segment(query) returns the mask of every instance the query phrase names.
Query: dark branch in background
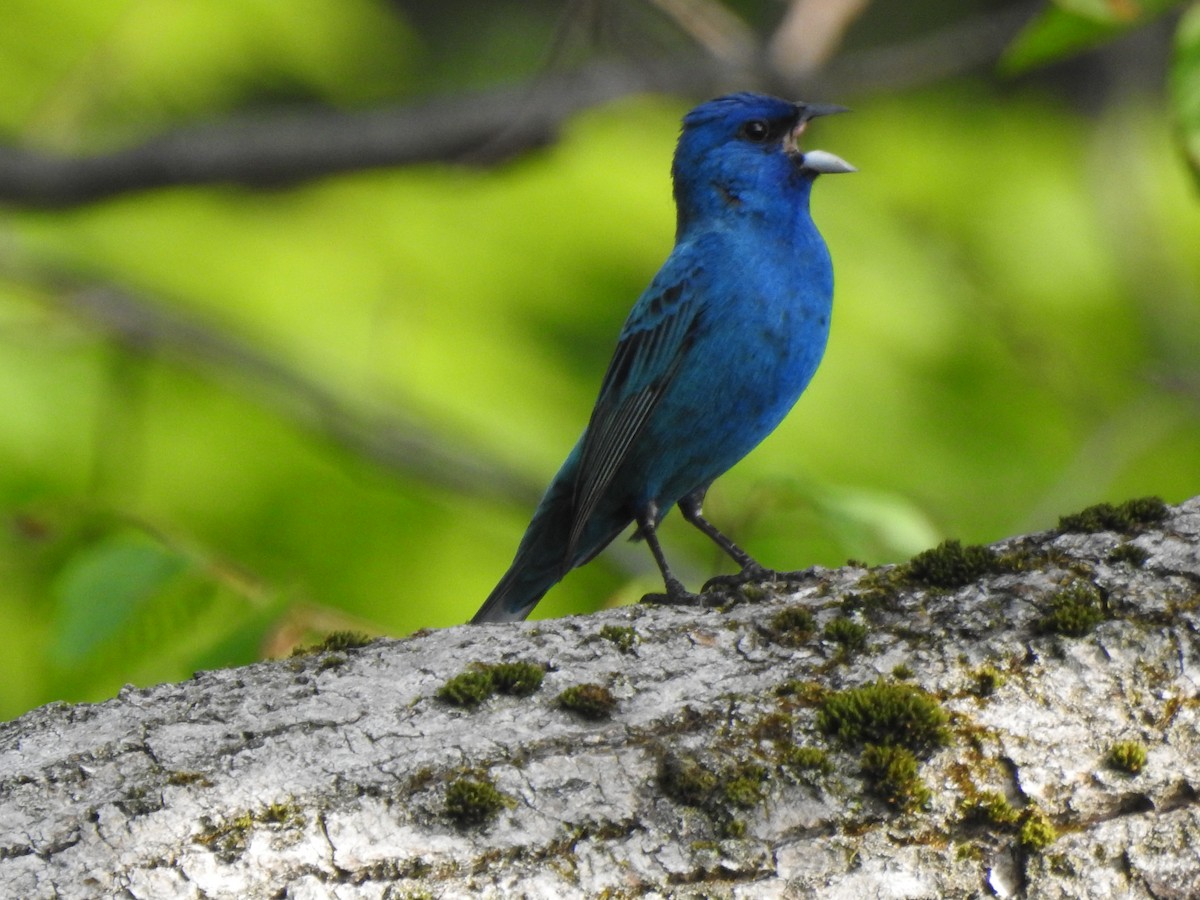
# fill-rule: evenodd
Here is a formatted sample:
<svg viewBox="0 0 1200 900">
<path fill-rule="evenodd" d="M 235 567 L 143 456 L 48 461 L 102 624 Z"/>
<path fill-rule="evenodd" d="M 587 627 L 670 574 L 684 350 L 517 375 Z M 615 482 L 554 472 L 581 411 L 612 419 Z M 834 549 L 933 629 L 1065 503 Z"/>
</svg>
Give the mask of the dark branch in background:
<svg viewBox="0 0 1200 900">
<path fill-rule="evenodd" d="M 63 207 L 84 204 L 130 192 L 173 186 L 228 184 L 257 187 L 282 185 L 339 172 L 437 161 L 486 165 L 552 142 L 565 121 L 580 111 L 630 94 L 650 92 L 702 97 L 736 88 L 756 87 L 790 96 L 821 99 L 840 98 L 882 87 L 893 89 L 934 81 L 994 60 L 1030 13 L 1022 7 L 972 19 L 905 45 L 848 55 L 816 76 L 786 79 L 762 64 L 763 53 L 754 54 L 752 68 L 709 57 L 696 56 L 656 61 L 596 63 L 572 73 L 557 74 L 527 85 L 446 98 L 416 106 L 357 112 L 322 110 L 240 118 L 170 132 L 128 149 L 86 157 L 69 157 L 11 147 L 0 148 L 0 202 L 35 207 Z"/>
<path fill-rule="evenodd" d="M 133 352 L 160 357 L 200 372 L 211 381 L 237 382 L 239 394 L 250 397 L 281 416 L 383 468 L 416 479 L 419 483 L 471 496 L 531 507 L 541 495 L 541 486 L 510 467 L 460 443 L 456 445 L 419 423 L 398 416 L 367 412 L 338 397 L 323 386 L 237 338 L 223 334 L 207 324 L 110 286 L 70 286 L 38 290 L 49 306 L 66 313 Z"/>
</svg>

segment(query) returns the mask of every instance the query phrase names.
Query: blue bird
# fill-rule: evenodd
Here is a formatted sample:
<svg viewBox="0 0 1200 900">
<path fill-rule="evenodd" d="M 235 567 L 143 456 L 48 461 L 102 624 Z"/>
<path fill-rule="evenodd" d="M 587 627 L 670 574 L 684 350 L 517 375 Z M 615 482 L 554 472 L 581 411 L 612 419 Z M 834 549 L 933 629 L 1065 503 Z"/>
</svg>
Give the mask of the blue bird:
<svg viewBox="0 0 1200 900">
<path fill-rule="evenodd" d="M 545 493 L 508 570 L 471 621 L 475 623 L 523 620 L 546 592 L 572 569 L 590 561 L 632 522 L 647 543 L 665 582 L 665 602 L 698 602 L 670 571 L 655 530 L 672 506 L 737 562 L 745 579 L 772 574 L 703 518 L 701 504 L 710 485 L 758 444 L 781 422 L 814 375 L 826 347 L 832 306 L 832 268 L 828 250 L 810 217 L 809 197 L 817 175 L 855 171 L 846 161 L 821 150 L 802 152 L 798 142 L 810 119 L 845 110 L 839 106 L 796 103 L 753 93 L 737 93 L 706 102 L 685 115 L 672 169 L 677 218 L 676 243 L 666 262 L 634 306 L 623 327 L 587 427 Z"/>
</svg>

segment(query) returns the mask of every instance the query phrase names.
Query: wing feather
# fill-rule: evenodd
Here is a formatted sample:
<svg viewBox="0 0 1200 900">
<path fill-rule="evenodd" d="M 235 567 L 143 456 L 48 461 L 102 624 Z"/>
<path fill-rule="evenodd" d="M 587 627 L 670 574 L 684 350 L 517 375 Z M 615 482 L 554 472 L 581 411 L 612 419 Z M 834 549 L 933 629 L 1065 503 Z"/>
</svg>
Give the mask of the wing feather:
<svg viewBox="0 0 1200 900">
<path fill-rule="evenodd" d="M 568 545 L 567 560 L 573 559 L 589 519 L 674 376 L 704 312 L 704 307 L 689 295 L 688 278 L 683 277 L 661 288 L 657 281 L 639 301 L 623 331 L 601 387 L 600 394 L 584 437 L 574 495 L 572 525 Z"/>
</svg>

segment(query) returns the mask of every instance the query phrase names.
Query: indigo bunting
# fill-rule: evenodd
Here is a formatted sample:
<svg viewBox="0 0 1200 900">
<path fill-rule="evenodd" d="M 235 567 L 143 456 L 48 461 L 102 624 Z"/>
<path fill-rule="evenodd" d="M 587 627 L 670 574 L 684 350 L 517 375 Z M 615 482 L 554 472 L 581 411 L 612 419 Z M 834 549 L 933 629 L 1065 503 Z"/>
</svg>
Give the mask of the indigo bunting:
<svg viewBox="0 0 1200 900">
<path fill-rule="evenodd" d="M 649 547 L 666 585 L 665 602 L 698 602 L 669 569 L 655 529 L 672 506 L 735 560 L 742 580 L 772 575 L 704 518 L 701 504 L 711 483 L 755 447 L 780 423 L 812 378 L 826 347 L 832 304 L 832 268 L 828 251 L 809 214 L 810 191 L 816 176 L 855 170 L 832 153 L 800 150 L 799 139 L 812 118 L 845 110 L 837 106 L 796 103 L 753 93 L 737 93 L 706 102 L 685 115 L 672 167 L 677 220 L 675 247 L 624 323 L 587 427 L 545 493 L 507 571 L 472 621 L 498 622 L 524 619 L 544 594 L 569 571 L 591 560 L 632 522 Z"/>
</svg>

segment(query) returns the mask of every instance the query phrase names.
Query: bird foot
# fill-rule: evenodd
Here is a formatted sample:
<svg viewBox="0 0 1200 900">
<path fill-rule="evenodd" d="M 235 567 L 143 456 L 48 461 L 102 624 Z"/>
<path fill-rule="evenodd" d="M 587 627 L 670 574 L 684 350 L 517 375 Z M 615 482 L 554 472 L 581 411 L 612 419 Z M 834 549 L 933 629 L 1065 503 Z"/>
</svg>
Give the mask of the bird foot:
<svg viewBox="0 0 1200 900">
<path fill-rule="evenodd" d="M 704 593 L 695 593 L 688 591 L 681 586 L 677 589 L 670 589 L 665 593 L 647 593 L 639 601 L 644 604 L 679 606 L 710 607 L 719 605 L 719 601 Z"/>
<path fill-rule="evenodd" d="M 790 584 L 804 582 L 813 576 L 813 569 L 783 572 L 770 569 L 757 564 L 745 566 L 739 573 L 714 576 L 703 585 L 702 591 L 707 592 L 714 590 L 737 588 L 747 583 L 766 584 Z"/>
</svg>

